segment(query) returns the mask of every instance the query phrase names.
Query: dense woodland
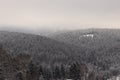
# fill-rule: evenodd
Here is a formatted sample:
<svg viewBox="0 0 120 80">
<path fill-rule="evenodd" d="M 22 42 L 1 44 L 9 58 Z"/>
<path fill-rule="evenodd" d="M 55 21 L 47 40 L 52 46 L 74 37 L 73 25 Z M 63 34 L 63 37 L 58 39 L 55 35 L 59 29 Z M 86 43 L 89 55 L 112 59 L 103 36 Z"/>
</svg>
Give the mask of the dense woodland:
<svg viewBox="0 0 120 80">
<path fill-rule="evenodd" d="M 65 65 L 53 65 L 49 66 L 39 65 L 39 66 L 35 64 L 34 63 L 30 55 L 26 54 L 19 54 L 15 57 L 9 56 L 11 55 L 7 53 L 3 48 L 2 46 L 0 49 L 0 80 L 4 80 L 8 79 L 9 80 L 56 80 L 60 79 L 61 80 L 68 79 L 81 80 L 85 78 L 87 80 L 89 78 L 91 78 L 91 80 L 95 80 L 95 73 L 93 71 L 89 71 L 86 64 L 75 62 L 72 63 L 68 65 L 67 64 Z M 88 74 L 89 76 L 86 75 Z M 91 75 L 93 76 L 90 76 Z"/>
<path fill-rule="evenodd" d="M 116 72 L 112 72 L 106 73 L 106 75 L 101 74 L 97 75 L 94 70 L 89 69 L 89 67 L 84 63 L 82 63 L 74 62 L 68 65 L 69 64 L 59 65 L 53 65 L 49 66 L 39 65 L 39 66 L 35 64 L 34 63 L 30 55 L 26 54 L 20 54 L 15 57 L 10 56 L 3 48 L 4 47 L 0 47 L 0 80 L 63 80 L 67 79 L 80 80 L 106 80 L 112 76 L 115 75 L 117 75 Z"/>
<path fill-rule="evenodd" d="M 57 33 L 50 36 L 50 38 L 55 39 L 55 40 L 69 44 L 71 44 L 77 46 L 81 49 L 82 48 L 81 52 L 82 51 L 83 51 L 82 54 L 83 52 L 82 56 L 84 56 L 84 59 L 93 64 L 99 67 L 101 66 L 102 67 L 103 65 L 103 68 L 107 68 L 108 69 L 115 66 L 118 66 L 119 69 L 120 62 L 119 64 L 120 60 L 120 30 L 118 29 L 119 30 L 113 29 L 89 29 L 87 30 L 82 30 L 70 31 L 57 34 Z M 83 35 L 88 35 L 86 34 L 91 34 L 95 36 L 93 38 L 89 37 L 83 37 Z"/>
<path fill-rule="evenodd" d="M 119 70 L 120 60 L 120 47 L 119 49 L 120 41 L 120 34 L 119 30 L 107 30 L 89 29 L 91 30 L 71 31 L 70 31 L 62 33 L 56 33 L 54 36 L 53 34 L 49 36 L 49 38 L 43 36 L 37 35 L 27 34 L 14 32 L 10 32 L 0 31 L 0 80 L 52 80 L 63 80 L 67 79 L 80 80 L 106 80 L 112 76 L 116 76 L 120 74 Z M 91 34 L 95 36 L 93 37 L 85 37 L 82 35 L 87 35 L 85 34 Z"/>
</svg>

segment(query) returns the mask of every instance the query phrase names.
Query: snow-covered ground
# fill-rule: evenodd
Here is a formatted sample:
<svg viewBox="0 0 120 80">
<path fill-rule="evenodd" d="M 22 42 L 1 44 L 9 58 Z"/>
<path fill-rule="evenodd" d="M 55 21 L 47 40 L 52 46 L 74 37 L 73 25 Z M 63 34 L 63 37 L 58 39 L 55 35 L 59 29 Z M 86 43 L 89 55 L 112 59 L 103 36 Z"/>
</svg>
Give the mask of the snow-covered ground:
<svg viewBox="0 0 120 80">
<path fill-rule="evenodd" d="M 81 36 L 78 38 L 80 39 L 84 37 L 85 38 L 94 38 L 95 35 L 93 34 L 85 34 Z"/>
</svg>

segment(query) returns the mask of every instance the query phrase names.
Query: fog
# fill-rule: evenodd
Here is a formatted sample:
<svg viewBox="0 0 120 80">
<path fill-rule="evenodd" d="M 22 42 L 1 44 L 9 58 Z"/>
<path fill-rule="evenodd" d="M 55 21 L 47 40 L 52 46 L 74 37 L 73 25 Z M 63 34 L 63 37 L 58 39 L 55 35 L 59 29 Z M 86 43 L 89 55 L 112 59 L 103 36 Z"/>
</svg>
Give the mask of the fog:
<svg viewBox="0 0 120 80">
<path fill-rule="evenodd" d="M 120 1 L 118 0 L 0 0 L 0 28 L 3 29 L 3 28 L 7 30 L 14 29 L 16 30 L 17 29 L 32 31 L 43 30 L 45 29 L 50 30 L 62 30 L 77 29 L 96 28 L 120 28 L 120 4 L 119 6 Z"/>
</svg>

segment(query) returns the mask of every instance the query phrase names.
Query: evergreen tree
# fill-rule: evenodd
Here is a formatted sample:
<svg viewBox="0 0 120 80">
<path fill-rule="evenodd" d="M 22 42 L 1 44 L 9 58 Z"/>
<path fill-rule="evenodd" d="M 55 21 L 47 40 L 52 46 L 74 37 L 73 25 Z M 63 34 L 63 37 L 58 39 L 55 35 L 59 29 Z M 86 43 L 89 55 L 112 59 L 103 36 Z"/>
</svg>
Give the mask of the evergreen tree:
<svg viewBox="0 0 120 80">
<path fill-rule="evenodd" d="M 31 61 L 29 65 L 28 66 L 28 71 L 30 79 L 31 80 L 38 80 L 39 78 L 39 73 L 38 69 L 35 64 Z"/>
<path fill-rule="evenodd" d="M 78 64 L 73 63 L 70 67 L 70 72 L 69 70 L 70 78 L 71 78 L 75 80 L 79 80 L 78 79 L 80 80 L 80 68 Z"/>
<path fill-rule="evenodd" d="M 61 66 L 61 76 L 64 80 L 66 76 L 66 74 L 65 67 L 62 65 Z"/>
<path fill-rule="evenodd" d="M 41 65 L 40 64 L 39 70 L 38 74 L 39 72 L 39 75 L 43 75 L 43 69 Z"/>
<path fill-rule="evenodd" d="M 53 78 L 56 79 L 60 79 L 61 77 L 60 70 L 58 66 L 56 66 L 54 71 L 53 74 Z"/>
<path fill-rule="evenodd" d="M 30 74 L 33 75 L 35 72 L 34 68 L 35 70 L 35 66 L 34 65 L 31 61 L 30 64 L 28 66 Z"/>
</svg>

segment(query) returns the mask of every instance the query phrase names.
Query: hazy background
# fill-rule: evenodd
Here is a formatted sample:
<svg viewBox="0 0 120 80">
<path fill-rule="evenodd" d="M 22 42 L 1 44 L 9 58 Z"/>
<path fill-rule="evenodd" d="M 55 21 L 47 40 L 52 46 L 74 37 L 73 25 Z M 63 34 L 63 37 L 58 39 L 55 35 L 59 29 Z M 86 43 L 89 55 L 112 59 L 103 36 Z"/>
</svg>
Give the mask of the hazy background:
<svg viewBox="0 0 120 80">
<path fill-rule="evenodd" d="M 56 30 L 75 29 L 94 28 L 120 28 L 120 0 L 0 0 L 0 28 L 2 29 L 6 29 L 10 30 L 17 28 L 19 31 L 19 29 L 24 30 L 26 29 L 30 31 L 43 30 L 41 29 Z"/>
</svg>

